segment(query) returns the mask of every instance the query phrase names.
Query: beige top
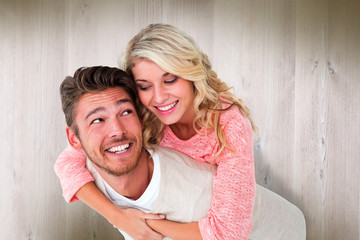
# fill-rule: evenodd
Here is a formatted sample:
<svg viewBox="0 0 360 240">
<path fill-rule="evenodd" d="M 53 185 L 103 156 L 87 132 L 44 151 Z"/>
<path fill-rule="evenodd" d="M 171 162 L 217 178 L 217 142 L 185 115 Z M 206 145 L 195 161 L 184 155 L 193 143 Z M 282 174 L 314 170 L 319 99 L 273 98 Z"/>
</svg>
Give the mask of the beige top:
<svg viewBox="0 0 360 240">
<path fill-rule="evenodd" d="M 153 213 L 160 213 L 165 214 L 168 220 L 180 222 L 189 222 L 198 221 L 199 219 L 207 216 L 207 210 L 211 207 L 212 189 L 213 175 L 216 170 L 216 167 L 207 163 L 198 162 L 181 153 L 174 150 L 157 146 L 155 148 L 159 158 L 161 175 L 159 195 L 151 211 Z M 103 180 L 100 175 L 92 165 L 88 158 L 86 165 L 93 176 L 96 184 L 106 197 L 111 200 L 106 190 Z M 132 238 L 126 237 L 124 233 L 125 239 L 130 239 Z M 119 207 L 123 207 L 115 203 Z"/>
</svg>

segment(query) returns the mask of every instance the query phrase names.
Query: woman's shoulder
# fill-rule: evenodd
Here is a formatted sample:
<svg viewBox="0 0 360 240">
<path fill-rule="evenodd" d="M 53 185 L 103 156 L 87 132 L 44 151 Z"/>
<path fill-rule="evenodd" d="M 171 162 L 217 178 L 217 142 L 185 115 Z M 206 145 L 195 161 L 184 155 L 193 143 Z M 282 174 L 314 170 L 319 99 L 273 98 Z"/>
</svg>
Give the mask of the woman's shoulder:
<svg viewBox="0 0 360 240">
<path fill-rule="evenodd" d="M 223 102 L 222 105 L 222 110 L 220 120 L 220 124 L 224 126 L 225 125 L 229 124 L 231 121 L 231 123 L 235 122 L 239 124 L 249 124 L 249 121 L 247 117 L 241 112 L 239 108 L 236 104 L 232 104 L 227 102 Z"/>
</svg>

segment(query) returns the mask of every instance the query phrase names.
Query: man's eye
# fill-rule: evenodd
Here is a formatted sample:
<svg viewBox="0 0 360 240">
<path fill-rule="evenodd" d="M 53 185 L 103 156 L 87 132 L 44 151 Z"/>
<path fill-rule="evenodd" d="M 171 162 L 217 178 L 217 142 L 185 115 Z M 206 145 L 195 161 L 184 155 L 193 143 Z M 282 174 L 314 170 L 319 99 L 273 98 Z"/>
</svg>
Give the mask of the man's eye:
<svg viewBox="0 0 360 240">
<path fill-rule="evenodd" d="M 131 110 L 127 110 L 123 112 L 123 115 L 127 115 L 133 113 L 133 111 Z"/>
<path fill-rule="evenodd" d="M 100 118 L 97 119 L 93 120 L 91 123 L 91 124 L 98 123 L 102 122 L 104 120 Z"/>
</svg>

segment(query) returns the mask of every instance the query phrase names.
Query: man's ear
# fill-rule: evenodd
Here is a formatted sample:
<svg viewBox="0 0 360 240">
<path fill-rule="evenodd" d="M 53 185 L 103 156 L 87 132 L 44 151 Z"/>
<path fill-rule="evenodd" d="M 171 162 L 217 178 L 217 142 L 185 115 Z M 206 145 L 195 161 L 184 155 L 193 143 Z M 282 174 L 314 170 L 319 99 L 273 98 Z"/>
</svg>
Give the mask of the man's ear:
<svg viewBox="0 0 360 240">
<path fill-rule="evenodd" d="M 71 127 L 67 126 L 66 128 L 66 132 L 69 144 L 75 149 L 78 150 L 82 149 L 82 146 L 80 141 L 77 136 L 76 136 L 74 131 Z"/>
</svg>

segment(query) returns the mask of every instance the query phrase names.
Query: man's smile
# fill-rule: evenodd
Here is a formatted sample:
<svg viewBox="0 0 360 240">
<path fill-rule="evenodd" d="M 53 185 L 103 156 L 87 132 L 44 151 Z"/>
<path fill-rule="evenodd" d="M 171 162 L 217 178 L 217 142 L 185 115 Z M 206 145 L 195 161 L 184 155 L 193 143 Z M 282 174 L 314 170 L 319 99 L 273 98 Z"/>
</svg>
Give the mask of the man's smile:
<svg viewBox="0 0 360 240">
<path fill-rule="evenodd" d="M 114 153 L 119 154 L 125 152 L 129 149 L 130 145 L 130 143 L 128 143 L 121 145 L 112 147 L 106 150 L 107 151 L 111 153 Z"/>
</svg>

